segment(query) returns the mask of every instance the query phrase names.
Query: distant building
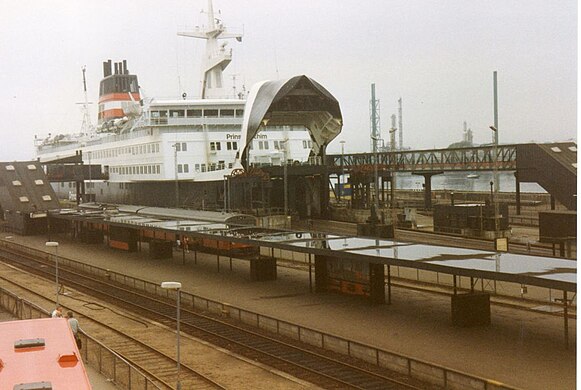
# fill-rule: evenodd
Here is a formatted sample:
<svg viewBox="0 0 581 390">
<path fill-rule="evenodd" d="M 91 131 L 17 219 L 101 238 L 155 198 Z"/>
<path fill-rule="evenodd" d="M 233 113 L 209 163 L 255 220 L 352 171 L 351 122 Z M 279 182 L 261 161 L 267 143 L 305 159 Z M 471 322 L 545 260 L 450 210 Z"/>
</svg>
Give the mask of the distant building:
<svg viewBox="0 0 581 390">
<path fill-rule="evenodd" d="M 463 123 L 463 140 L 449 145 L 448 148 L 455 148 L 470 147 L 474 146 L 473 139 L 473 133 L 471 129 L 467 127 L 467 123 L 465 120 Z"/>
<path fill-rule="evenodd" d="M 507 203 L 498 203 L 498 227 L 495 223 L 495 207 L 488 202 L 484 204 L 438 205 L 434 205 L 433 220 L 434 232 L 450 233 L 470 237 L 493 238 L 497 227 L 501 238 L 510 236 L 508 205 Z"/>
</svg>

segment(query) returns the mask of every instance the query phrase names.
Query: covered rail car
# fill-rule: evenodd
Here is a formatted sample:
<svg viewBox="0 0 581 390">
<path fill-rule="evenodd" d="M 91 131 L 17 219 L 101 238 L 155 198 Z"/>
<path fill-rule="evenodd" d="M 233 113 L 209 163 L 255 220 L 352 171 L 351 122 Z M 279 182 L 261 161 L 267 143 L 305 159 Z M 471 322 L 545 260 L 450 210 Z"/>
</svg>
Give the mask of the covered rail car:
<svg viewBox="0 0 581 390">
<path fill-rule="evenodd" d="M 92 388 L 84 366 L 72 332 L 65 318 L 46 318 L 40 319 L 23 320 L 0 322 L 0 389 L 35 389 L 88 390 Z"/>
</svg>

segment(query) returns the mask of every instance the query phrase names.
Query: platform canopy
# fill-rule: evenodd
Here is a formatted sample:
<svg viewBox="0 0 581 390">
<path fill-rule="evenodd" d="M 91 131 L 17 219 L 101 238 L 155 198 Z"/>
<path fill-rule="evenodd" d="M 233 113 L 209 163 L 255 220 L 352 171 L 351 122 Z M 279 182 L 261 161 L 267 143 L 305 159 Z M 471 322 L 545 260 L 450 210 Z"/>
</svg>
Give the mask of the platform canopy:
<svg viewBox="0 0 581 390">
<path fill-rule="evenodd" d="M 241 164 L 246 168 L 248 159 L 248 146 L 262 126 L 306 126 L 313 140 L 319 147 L 319 154 L 323 156 L 327 146 L 341 131 L 343 123 L 342 116 L 338 101 L 322 86 L 304 74 L 287 79 L 272 81 L 264 81 L 256 84 L 252 87 L 246 105 L 242 131 L 241 143 L 243 147 L 240 157 Z"/>
<path fill-rule="evenodd" d="M 577 284 L 577 261 L 569 259 L 524 255 L 512 253 L 496 253 L 490 251 L 422 244 L 395 240 L 305 231 L 290 231 L 237 224 L 238 220 L 231 222 L 227 214 L 215 213 L 215 218 L 209 218 L 203 214 L 196 215 L 180 209 L 165 209 L 165 216 L 159 207 L 147 215 L 147 207 L 139 209 L 145 213 L 135 212 L 128 207 L 112 214 L 106 210 L 62 210 L 51 213 L 51 218 L 55 218 L 82 222 L 101 223 L 112 226 L 140 230 L 147 230 L 171 233 L 171 237 L 182 235 L 225 242 L 240 243 L 314 255 L 320 255 L 337 260 L 363 264 L 368 263 L 381 264 L 476 278 L 508 282 L 572 292 L 576 292 Z M 179 211 L 183 213 L 180 218 L 174 217 Z"/>
</svg>

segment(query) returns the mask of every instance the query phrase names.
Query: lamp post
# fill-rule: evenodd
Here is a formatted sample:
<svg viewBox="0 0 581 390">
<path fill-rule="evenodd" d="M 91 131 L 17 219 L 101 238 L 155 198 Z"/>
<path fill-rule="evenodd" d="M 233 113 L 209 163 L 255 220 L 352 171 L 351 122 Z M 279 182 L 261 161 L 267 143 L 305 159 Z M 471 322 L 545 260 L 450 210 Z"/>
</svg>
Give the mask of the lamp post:
<svg viewBox="0 0 581 390">
<path fill-rule="evenodd" d="M 378 144 L 379 138 L 372 136 L 373 143 L 374 161 L 374 185 L 375 189 L 374 193 L 375 193 L 374 197 L 375 215 L 372 215 L 373 219 L 377 220 L 379 209 L 379 176 L 378 172 L 379 158 L 378 150 L 379 148 Z"/>
<path fill-rule="evenodd" d="M 345 140 L 341 140 L 340 142 L 341 146 L 341 179 L 339 183 L 340 184 L 339 193 L 339 199 L 341 199 L 342 193 L 344 193 L 345 182 L 344 161 L 344 145 L 346 141 Z"/>
<path fill-rule="evenodd" d="M 174 149 L 174 159 L 175 189 L 175 207 L 178 208 L 179 206 L 179 193 L 178 172 L 177 155 L 179 143 L 177 142 L 172 145 Z"/>
<path fill-rule="evenodd" d="M 59 266 L 58 256 L 58 252 L 59 242 L 49 241 L 44 244 L 48 247 L 54 247 L 55 249 L 55 272 L 56 294 L 56 305 L 58 308 L 59 304 L 59 276 L 58 269 L 59 271 L 58 264 Z"/>
<path fill-rule="evenodd" d="M 176 319 L 177 323 L 176 339 L 177 357 L 177 370 L 176 389 L 181 390 L 180 373 L 180 295 L 182 284 L 179 282 L 162 282 L 160 286 L 164 289 L 175 290 L 177 291 L 177 315 Z"/>
<path fill-rule="evenodd" d="M 288 214 L 288 177 L 287 156 L 287 152 L 288 138 L 283 139 L 283 179 L 284 201 L 284 215 L 287 216 Z"/>
<path fill-rule="evenodd" d="M 227 175 L 224 175 L 223 178 L 224 178 L 223 183 L 223 194 L 224 192 L 223 199 L 223 210 L 226 212 L 228 212 L 228 196 L 229 194 L 227 192 Z"/>
<path fill-rule="evenodd" d="M 498 135 L 497 137 L 498 131 L 494 125 L 490 126 L 490 128 L 493 132 L 494 141 L 493 146 L 493 151 L 494 157 L 493 164 L 494 186 L 494 194 L 493 198 L 494 216 L 495 238 L 498 238 L 499 229 L 498 218 L 499 211 L 498 204 L 498 189 L 499 185 L 498 180 L 499 180 L 498 173 Z"/>
<path fill-rule="evenodd" d="M 91 159 L 92 152 L 90 151 L 88 151 L 89 169 L 89 192 L 88 201 L 90 202 L 91 197 L 90 194 L 90 189 L 92 184 Z"/>
</svg>

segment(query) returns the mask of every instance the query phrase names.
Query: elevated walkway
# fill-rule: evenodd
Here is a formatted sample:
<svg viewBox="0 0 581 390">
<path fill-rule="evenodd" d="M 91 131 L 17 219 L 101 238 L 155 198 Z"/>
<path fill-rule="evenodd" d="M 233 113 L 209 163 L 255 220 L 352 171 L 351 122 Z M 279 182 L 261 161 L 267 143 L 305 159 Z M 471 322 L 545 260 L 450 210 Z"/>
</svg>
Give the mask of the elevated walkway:
<svg viewBox="0 0 581 390">
<path fill-rule="evenodd" d="M 520 182 L 536 182 L 562 204 L 570 210 L 576 210 L 577 164 L 577 145 L 573 142 L 567 143 L 533 144 L 527 144 L 517 145 L 517 169 L 516 173 L 517 181 L 517 189 Z"/>
</svg>

